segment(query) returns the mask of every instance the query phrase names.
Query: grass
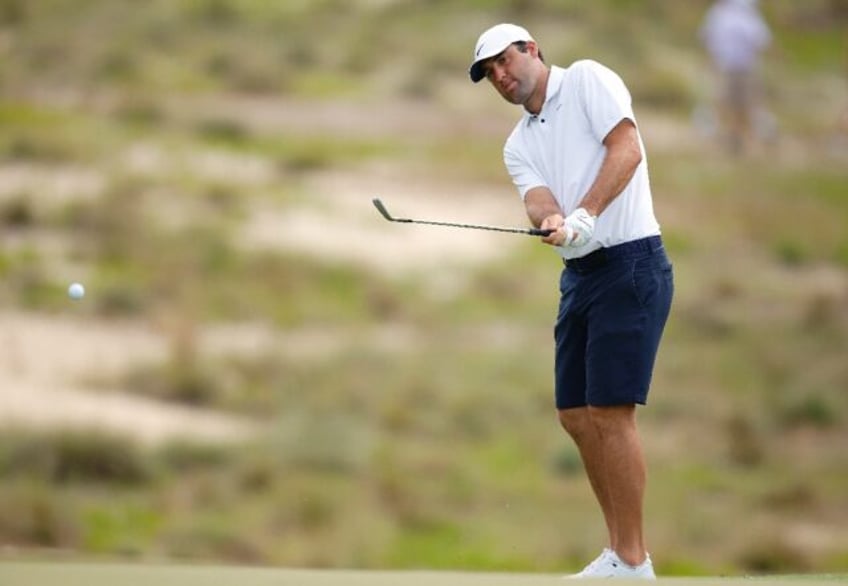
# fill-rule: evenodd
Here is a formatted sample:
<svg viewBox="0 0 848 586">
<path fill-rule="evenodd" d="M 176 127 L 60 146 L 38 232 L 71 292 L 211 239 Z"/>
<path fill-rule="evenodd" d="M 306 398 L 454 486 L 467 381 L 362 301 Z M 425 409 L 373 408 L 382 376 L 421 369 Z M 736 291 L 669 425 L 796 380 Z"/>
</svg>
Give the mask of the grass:
<svg viewBox="0 0 848 586">
<path fill-rule="evenodd" d="M 536 586 L 561 583 L 561 575 L 506 573 L 468 573 L 444 571 L 413 571 L 399 572 L 387 571 L 355 572 L 340 570 L 294 570 L 216 566 L 139 565 L 118 565 L 83 563 L 16 563 L 0 562 L 0 577 L 7 586 L 23 586 L 28 584 L 75 586 L 98 586 L 102 583 L 112 586 L 131 586 L 154 583 L 164 586 L 178 585 L 182 586 L 230 584 L 238 583 L 244 586 L 330 586 L 334 585 L 359 586 L 420 586 L 441 585 L 445 586 L 516 585 Z M 848 575 L 797 575 L 771 576 L 753 580 L 771 583 L 778 582 L 785 586 L 815 586 L 845 581 Z M 678 579 L 662 578 L 657 583 L 669 586 L 696 586 L 707 583 L 734 586 L 753 583 L 750 578 L 721 577 L 701 579 Z M 610 582 L 593 580 L 593 584 Z"/>
</svg>

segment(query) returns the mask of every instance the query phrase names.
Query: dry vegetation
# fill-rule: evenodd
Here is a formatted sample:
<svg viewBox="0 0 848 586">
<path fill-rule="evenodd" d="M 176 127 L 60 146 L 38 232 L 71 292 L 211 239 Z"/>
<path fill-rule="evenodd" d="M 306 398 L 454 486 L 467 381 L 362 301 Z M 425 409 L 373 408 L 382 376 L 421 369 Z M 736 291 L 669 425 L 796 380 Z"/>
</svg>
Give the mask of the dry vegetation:
<svg viewBox="0 0 848 586">
<path fill-rule="evenodd" d="M 262 2 L 258 0 L 0 0 L 0 327 L 5 345 L 0 367 L 0 540 L 8 555 L 52 551 L 137 559 L 167 558 L 320 567 L 502 569 L 551 572 L 576 567 L 602 546 L 601 525 L 573 448 L 556 427 L 550 403 L 550 339 L 558 266 L 551 253 L 528 238 L 386 224 L 369 206 L 377 194 L 402 215 L 508 225 L 523 221 L 522 209 L 500 165 L 500 146 L 517 113 L 465 79 L 466 58 L 481 27 L 498 20 L 519 20 L 534 30 L 552 63 L 592 56 L 617 68 L 630 83 L 649 153 L 657 208 L 676 271 L 677 295 L 649 406 L 641 413 L 651 468 L 647 525 L 658 568 L 664 575 L 841 571 L 848 565 L 848 362 L 848 135 L 837 126 L 848 100 L 844 68 L 846 14 L 841 2 L 774 0 L 766 7 L 778 41 L 765 73 L 781 139 L 735 161 L 695 132 L 688 116 L 702 95 L 709 68 L 691 37 L 708 2 L 535 0 Z M 74 304 L 63 293 L 71 279 L 86 282 L 88 297 Z"/>
</svg>

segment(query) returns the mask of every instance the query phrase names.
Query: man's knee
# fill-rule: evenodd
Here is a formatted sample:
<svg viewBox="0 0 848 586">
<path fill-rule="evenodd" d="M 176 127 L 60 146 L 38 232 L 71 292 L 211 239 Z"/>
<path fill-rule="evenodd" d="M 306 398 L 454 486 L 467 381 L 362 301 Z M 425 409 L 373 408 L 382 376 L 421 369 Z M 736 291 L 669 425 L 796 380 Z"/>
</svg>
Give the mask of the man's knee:
<svg viewBox="0 0 848 586">
<path fill-rule="evenodd" d="M 589 433 L 593 431 L 591 427 L 592 423 L 590 417 L 588 407 L 577 407 L 579 408 L 558 409 L 558 418 L 561 425 L 566 432 L 578 443 Z"/>
<path fill-rule="evenodd" d="M 635 405 L 625 405 L 621 406 L 601 407 L 587 407 L 588 419 L 598 432 L 603 434 L 605 433 L 621 431 L 626 429 L 631 426 L 635 426 L 635 416 L 636 410 Z"/>
</svg>

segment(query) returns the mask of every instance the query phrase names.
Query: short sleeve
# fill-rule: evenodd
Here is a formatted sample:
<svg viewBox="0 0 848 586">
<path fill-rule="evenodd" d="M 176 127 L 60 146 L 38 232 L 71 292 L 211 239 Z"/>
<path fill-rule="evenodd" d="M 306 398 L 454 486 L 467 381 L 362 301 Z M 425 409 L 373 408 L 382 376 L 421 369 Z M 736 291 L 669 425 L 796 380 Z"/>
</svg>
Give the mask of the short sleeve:
<svg viewBox="0 0 848 586">
<path fill-rule="evenodd" d="M 630 119 L 635 123 L 631 97 L 622 79 L 613 71 L 597 62 L 589 60 L 578 61 L 573 65 L 575 77 L 579 84 L 579 95 L 581 103 L 588 120 L 592 133 L 599 142 L 603 142 L 610 131 L 624 119 Z"/>
<path fill-rule="evenodd" d="M 511 146 L 511 141 L 507 141 L 503 151 L 504 162 L 507 170 L 522 199 L 523 200 L 529 190 L 534 187 L 546 185 L 546 182 L 530 163 L 519 154 L 518 150 Z"/>
</svg>

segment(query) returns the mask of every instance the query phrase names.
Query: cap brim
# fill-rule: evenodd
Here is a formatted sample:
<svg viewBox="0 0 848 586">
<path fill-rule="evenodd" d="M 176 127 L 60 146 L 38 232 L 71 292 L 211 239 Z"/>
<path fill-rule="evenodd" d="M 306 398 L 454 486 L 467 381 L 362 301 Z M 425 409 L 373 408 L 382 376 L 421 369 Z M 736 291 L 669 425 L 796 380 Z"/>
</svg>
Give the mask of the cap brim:
<svg viewBox="0 0 848 586">
<path fill-rule="evenodd" d="M 485 76 L 482 65 L 485 60 L 486 59 L 482 59 L 474 62 L 471 66 L 469 70 L 469 75 L 472 82 L 476 83 L 482 80 Z"/>
<path fill-rule="evenodd" d="M 469 69 L 469 74 L 472 81 L 476 83 L 486 77 L 486 74 L 484 70 L 483 65 L 487 60 L 497 56 L 507 50 L 511 43 L 507 43 L 504 47 L 494 51 L 488 51 L 484 56 L 479 56 Z"/>
</svg>

